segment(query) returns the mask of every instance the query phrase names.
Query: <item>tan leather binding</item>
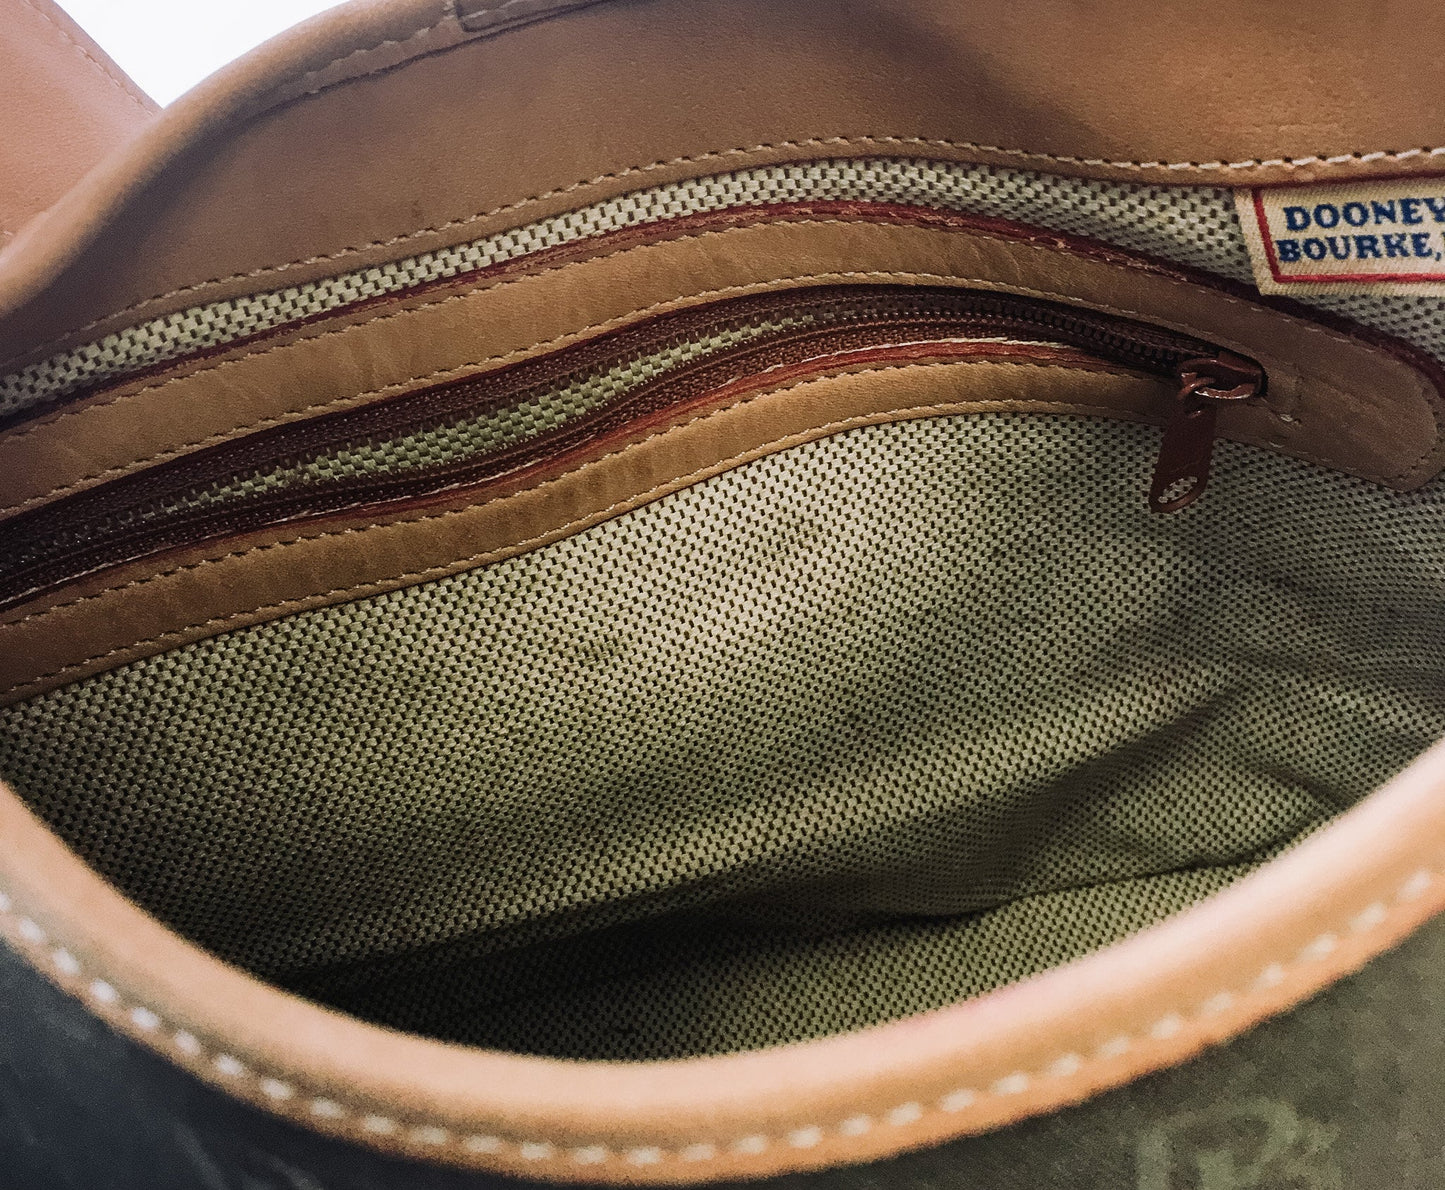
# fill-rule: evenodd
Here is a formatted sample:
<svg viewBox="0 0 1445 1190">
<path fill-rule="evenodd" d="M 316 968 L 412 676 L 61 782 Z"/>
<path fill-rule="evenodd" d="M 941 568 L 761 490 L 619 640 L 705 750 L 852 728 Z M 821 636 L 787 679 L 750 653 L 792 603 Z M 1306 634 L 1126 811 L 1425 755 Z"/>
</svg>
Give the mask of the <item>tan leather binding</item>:
<svg viewBox="0 0 1445 1190">
<path fill-rule="evenodd" d="M 331 272 L 666 176 L 819 151 L 939 154 L 1161 180 L 1284 178 L 1431 168 L 1442 55 L 1421 52 L 1408 73 L 1394 69 L 1399 45 L 1438 46 L 1445 14 L 1436 8 L 1294 10 L 1229 0 L 1145 26 L 1131 7 L 926 3 L 882 7 L 680 0 L 593 7 L 448 51 L 514 17 L 546 17 L 547 4 L 412 3 L 346 11 L 267 51 L 185 106 L 24 230 L 0 260 L 9 350 L 26 352 L 92 318 L 109 325 L 218 294 Z M 937 1013 L 824 1041 L 729 1057 L 637 1066 L 565 1063 L 464 1049 L 376 1028 L 280 993 L 210 958 L 117 895 L 0 786 L 0 932 L 39 968 L 118 1029 L 229 1092 L 318 1129 L 419 1157 L 534 1176 L 619 1183 L 758 1176 L 875 1157 L 1047 1111 L 1186 1056 L 1306 997 L 1392 944 L 1445 903 L 1445 747 L 1438 747 L 1357 808 L 1219 896 L 1092 957 Z M 1389 77 L 1330 110 L 1348 112 L 1348 125 L 1321 114 L 1314 78 Z M 1406 418 L 1398 441 L 1384 430 L 1391 411 L 1377 408 L 1361 449 L 1404 442 L 1433 460 L 1425 419 Z M 373 171 L 331 148 L 358 119 L 372 124 Z M 702 59 L 701 104 L 672 104 L 675 84 Z M 618 43 L 635 53 L 620 71 L 604 56 Z M 1285 388 L 1298 396 L 1301 427 L 1313 390 Z M 835 101 L 857 93 L 867 118 Z"/>
<path fill-rule="evenodd" d="M 104 155 L 119 147 L 150 121 L 157 107 L 52 0 L 0 0 L 0 155 L 0 248 L 33 216 L 53 203 Z"/>
<path fill-rule="evenodd" d="M 1386 949 L 1445 906 L 1445 744 L 1333 823 L 1227 890 L 1149 930 L 1079 961 L 937 1012 L 831 1039 L 724 1057 L 644 1064 L 574 1063 L 466 1049 L 371 1026 L 277 991 L 205 955 L 115 893 L 0 785 L 0 932 L 42 971 L 115 1027 L 214 1085 L 304 1125 L 419 1158 L 551 1179 L 609 1183 L 671 1183 L 759 1176 L 868 1159 L 982 1130 L 1067 1104 L 1188 1056 L 1302 1000 Z"/>
<path fill-rule="evenodd" d="M 206 548 L 172 552 L 161 561 L 133 565 L 27 605 L 0 629 L 0 705 L 127 662 L 231 629 L 452 574 L 542 546 L 732 467 L 826 435 L 881 421 L 972 412 L 1015 410 L 1159 419 L 1169 393 L 1154 380 L 1082 370 L 1076 366 L 997 362 L 890 364 L 728 398 L 708 410 L 689 411 L 678 425 L 635 430 L 628 441 L 604 440 L 591 449 L 589 460 L 566 459 L 543 473 L 489 492 L 481 503 L 469 493 L 385 520 L 374 515 L 330 518 L 323 524 L 254 533 Z"/>
<path fill-rule="evenodd" d="M 1394 354 L 1357 338 L 1117 253 L 1071 247 L 1062 237 L 1010 232 L 960 216 L 798 218 L 692 233 L 662 242 L 607 250 L 498 279 L 488 278 L 317 324 L 117 387 L 0 435 L 0 518 L 256 429 L 481 371 L 650 315 L 700 302 L 773 287 L 855 282 L 942 283 L 1057 299 L 1179 330 L 1259 360 L 1270 377 L 1267 399 L 1222 412 L 1221 433 L 1404 489 L 1417 487 L 1440 469 L 1442 398 L 1430 376 Z"/>
<path fill-rule="evenodd" d="M 17 510 L 277 422 L 477 373 L 606 327 L 714 297 L 808 284 L 870 282 L 956 285 L 1057 298 L 1174 328 L 1260 360 L 1270 379 L 1266 399 L 1221 410 L 1220 433 L 1400 487 L 1416 487 L 1441 467 L 1440 395 L 1421 372 L 1367 343 L 1112 253 L 1084 252 L 958 221 L 955 228 L 858 219 L 762 223 L 633 247 L 355 315 L 116 390 L 0 437 L 0 503 Z M 805 405 L 802 418 L 786 397 L 774 403 L 757 430 L 642 467 L 627 453 L 612 455 L 620 483 L 580 470 L 569 493 L 546 490 L 542 511 L 516 512 L 514 503 L 469 509 L 477 497 L 466 493 L 447 511 L 370 513 L 362 522 L 334 519 L 201 547 L 101 574 L 13 608 L 0 617 L 0 698 L 9 701 L 216 632 L 475 566 L 543 542 L 673 488 L 739 454 L 860 412 Z M 1168 413 L 1168 387 L 1152 383 L 1153 403 L 1132 386 L 1059 376 L 1042 392 L 1016 375 L 981 383 L 975 370 L 968 399 L 943 393 L 898 405 L 882 385 L 884 406 L 964 404 L 1106 411 L 1162 422 Z"/>
<path fill-rule="evenodd" d="M 112 158 L 15 239 L 0 260 L 0 359 L 30 357 L 147 317 L 224 296 L 312 279 L 475 236 L 633 188 L 768 161 L 839 155 L 929 156 L 1153 182 L 1215 185 L 1438 170 L 1443 149 L 1437 102 L 1445 70 L 1445 8 L 1423 2 L 1387 8 L 1263 5 L 1238 0 L 1176 7 L 1162 20 L 1156 7 L 1126 0 L 1097 5 L 940 0 L 650 0 L 528 4 L 404 0 L 347 6 L 260 50 L 167 109 L 123 155 Z M 1320 79 L 1367 80 L 1340 102 L 1322 101 Z M 1408 70 L 1398 69 L 1401 45 L 1415 47 Z"/>
<path fill-rule="evenodd" d="M 490 277 L 313 325 L 112 388 L 0 435 L 0 518 L 255 430 L 492 368 L 669 310 L 770 287 L 857 282 L 940 283 L 1057 299 L 1182 331 L 1260 361 L 1269 375 L 1268 399 L 1222 412 L 1222 433 L 1409 491 L 1432 477 L 1442 464 L 1441 420 L 1445 404 L 1419 357 L 1414 364 L 1375 344 L 1110 251 L 1070 247 L 1061 237 L 1036 237 L 958 216 L 791 218 L 600 251 L 573 261 L 551 261 L 518 276 Z"/>
</svg>

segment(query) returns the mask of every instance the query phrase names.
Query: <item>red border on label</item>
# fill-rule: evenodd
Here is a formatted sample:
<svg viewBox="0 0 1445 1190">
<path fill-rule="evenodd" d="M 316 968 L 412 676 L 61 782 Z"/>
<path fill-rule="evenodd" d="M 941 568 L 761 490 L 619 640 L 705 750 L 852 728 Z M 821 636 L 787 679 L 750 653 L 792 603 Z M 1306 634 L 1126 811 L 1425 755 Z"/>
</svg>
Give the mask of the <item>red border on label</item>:
<svg viewBox="0 0 1445 1190">
<path fill-rule="evenodd" d="M 1262 188 L 1256 187 L 1252 189 L 1253 203 L 1260 235 L 1272 279 L 1277 283 L 1284 284 L 1338 283 L 1365 284 L 1380 282 L 1415 283 L 1445 281 L 1445 273 L 1388 273 L 1288 275 L 1280 271 L 1262 200 Z"/>
</svg>

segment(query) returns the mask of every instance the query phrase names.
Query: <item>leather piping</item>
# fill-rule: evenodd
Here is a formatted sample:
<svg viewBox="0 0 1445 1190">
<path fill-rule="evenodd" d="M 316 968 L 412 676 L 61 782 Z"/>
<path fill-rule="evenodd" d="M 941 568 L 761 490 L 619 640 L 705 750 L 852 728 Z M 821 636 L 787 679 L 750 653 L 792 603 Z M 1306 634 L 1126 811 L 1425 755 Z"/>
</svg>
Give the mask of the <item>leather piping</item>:
<svg viewBox="0 0 1445 1190">
<path fill-rule="evenodd" d="M 645 1064 L 569 1063 L 447 1046 L 367 1025 L 277 991 L 203 954 L 118 895 L 60 843 L 9 791 L 0 786 L 0 933 L 39 970 L 120 1031 L 222 1090 L 311 1128 L 418 1158 L 539 1178 L 612 1184 L 689 1182 L 762 1176 L 877 1158 L 1049 1111 L 1190 1056 L 1301 1000 L 1368 961 L 1445 906 L 1445 748 L 1442 744 L 1323 831 L 1207 902 L 1094 955 L 946 1010 L 832 1039 L 725 1057 Z"/>
<path fill-rule="evenodd" d="M 0 703 L 13 702 L 91 674 L 235 628 L 456 573 L 532 549 L 761 456 L 874 421 L 985 411 L 1050 412 L 1161 420 L 1170 390 L 1155 379 L 1090 370 L 1077 364 L 979 361 L 888 364 L 746 392 L 726 389 L 713 405 L 683 409 L 679 418 L 634 426 L 596 443 L 579 459 L 570 455 L 489 488 L 482 503 L 466 490 L 384 519 L 366 508 L 303 526 L 281 526 L 108 571 L 16 608 L 0 629 Z"/>
<path fill-rule="evenodd" d="M 879 281 L 959 284 L 1069 302 L 1130 319 L 1161 325 L 1261 361 L 1269 376 L 1269 402 L 1226 412 L 1221 432 L 1403 489 L 1418 487 L 1445 464 L 1440 428 L 1445 412 L 1432 365 L 1418 357 L 1387 352 L 1367 339 L 1301 319 L 1151 262 L 1010 225 L 961 216 L 796 218 L 696 232 L 655 243 L 600 250 L 588 258 L 541 265 L 535 272 L 473 279 L 457 290 L 432 292 L 281 335 L 116 388 L 0 435 L 0 517 L 239 435 L 425 383 L 481 372 L 627 322 L 716 298 L 789 285 Z"/>
<path fill-rule="evenodd" d="M 207 1080 L 266 1108 L 356 1141 L 454 1163 L 535 1176 L 621 1183 L 757 1176 L 880 1156 L 1049 1110 L 1186 1056 L 1292 1004 L 1365 962 L 1445 906 L 1445 751 L 1438 746 L 1384 789 L 1282 858 L 1197 908 L 1085 960 L 937 1014 L 828 1041 L 752 1055 L 635 1068 L 552 1063 L 437 1045 L 366 1026 L 276 992 L 210 959 L 118 896 L 38 823 L 7 790 L 0 789 L 0 931 L 38 967 L 116 1027 Z M 159 167 L 144 155 L 203 139 L 191 130 L 169 145 L 155 137 L 9 245 L 0 284 L 33 291 L 84 247 Z M 1053 157 L 1055 165 L 1180 177 L 1220 169 L 1250 180 L 1434 168 L 1441 149 L 1408 148 L 1267 160 L 1170 164 Z M 959 152 L 1014 154 L 969 144 Z"/>
<path fill-rule="evenodd" d="M 857 326 L 777 334 L 671 369 L 588 412 L 508 446 L 441 463 L 370 476 L 352 475 L 256 494 L 210 509 L 166 513 L 158 507 L 172 493 L 192 491 L 301 456 L 315 459 L 358 440 L 424 433 L 464 411 L 475 414 L 509 407 L 557 382 L 559 365 L 574 376 L 590 362 L 570 352 L 552 361 L 553 377 L 501 376 L 512 388 L 480 392 L 470 383 L 424 388 L 413 394 L 422 404 L 391 401 L 311 422 L 283 433 L 251 435 L 232 446 L 145 471 L 10 521 L 11 557 L 0 556 L 0 609 L 9 607 L 126 563 L 272 526 L 296 525 L 365 509 L 381 520 L 433 502 L 439 492 L 466 494 L 476 503 L 487 499 L 499 480 L 521 480 L 565 458 L 585 458 L 600 442 L 635 436 L 653 425 L 678 419 L 685 409 L 731 403 L 743 392 L 778 386 L 806 377 L 925 360 L 989 359 L 1061 364 L 1104 370 L 1133 369 L 1172 382 L 1168 363 L 1141 357 L 1131 363 L 1102 353 L 1045 346 L 1028 342 L 1011 346 L 991 341 L 988 325 L 937 314 L 912 321 L 882 318 Z M 90 522 L 140 514 L 145 524 L 117 534 L 84 535 L 84 543 L 57 550 L 58 538 Z M 1195 357 L 1208 353 L 1205 344 L 1181 343 L 1175 348 Z M 670 323 L 649 330 L 679 334 L 686 329 Z M 607 341 L 601 346 L 613 352 L 624 347 Z M 867 318 L 867 304 L 852 309 Z M 816 310 L 836 305 L 820 300 Z"/>
</svg>

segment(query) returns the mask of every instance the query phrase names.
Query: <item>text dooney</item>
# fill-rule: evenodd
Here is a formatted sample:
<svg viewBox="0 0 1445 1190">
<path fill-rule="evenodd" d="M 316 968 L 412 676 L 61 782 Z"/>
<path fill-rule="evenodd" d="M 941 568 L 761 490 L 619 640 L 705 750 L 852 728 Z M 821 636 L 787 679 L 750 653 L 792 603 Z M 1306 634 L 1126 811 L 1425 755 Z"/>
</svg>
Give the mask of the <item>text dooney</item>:
<svg viewBox="0 0 1445 1190">
<path fill-rule="evenodd" d="M 1347 292 L 1445 294 L 1445 180 L 1406 180 L 1297 187 L 1255 188 L 1236 192 L 1237 210 L 1249 247 L 1257 285 L 1262 292 Z"/>
</svg>

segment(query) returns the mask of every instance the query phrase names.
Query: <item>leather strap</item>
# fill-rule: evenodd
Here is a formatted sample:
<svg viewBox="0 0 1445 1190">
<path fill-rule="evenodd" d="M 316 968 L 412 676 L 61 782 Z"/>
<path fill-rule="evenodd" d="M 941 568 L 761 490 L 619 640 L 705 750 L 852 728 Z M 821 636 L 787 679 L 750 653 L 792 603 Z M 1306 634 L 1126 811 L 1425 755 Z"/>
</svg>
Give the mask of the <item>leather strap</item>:
<svg viewBox="0 0 1445 1190">
<path fill-rule="evenodd" d="M 103 156 L 129 140 L 159 109 L 52 0 L 0 0 L 0 183 L 0 247 L 32 216 L 49 206 Z"/>
</svg>

